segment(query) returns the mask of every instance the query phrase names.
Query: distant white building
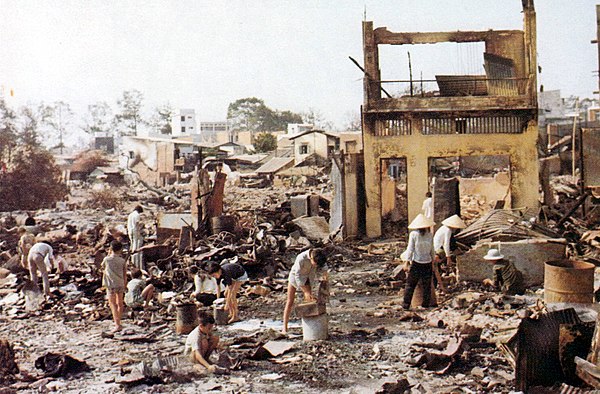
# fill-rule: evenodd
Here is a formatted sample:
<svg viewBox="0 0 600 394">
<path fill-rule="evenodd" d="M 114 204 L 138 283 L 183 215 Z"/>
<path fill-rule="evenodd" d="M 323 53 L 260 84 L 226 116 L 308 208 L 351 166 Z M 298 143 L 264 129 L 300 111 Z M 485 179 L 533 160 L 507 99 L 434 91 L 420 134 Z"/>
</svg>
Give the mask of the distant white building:
<svg viewBox="0 0 600 394">
<path fill-rule="evenodd" d="M 315 125 L 311 124 L 290 123 L 286 126 L 288 127 L 287 132 L 288 135 L 291 136 L 300 134 L 313 129 Z"/>
<path fill-rule="evenodd" d="M 204 121 L 199 123 L 200 135 L 203 142 L 217 143 L 221 143 L 230 142 L 231 139 L 230 134 L 230 127 L 228 121 L 224 121 L 208 122 Z"/>
<path fill-rule="evenodd" d="M 197 126 L 195 109 L 180 109 L 179 114 L 174 115 L 171 122 L 172 130 L 172 135 L 176 137 L 189 135 L 200 134 Z"/>
</svg>

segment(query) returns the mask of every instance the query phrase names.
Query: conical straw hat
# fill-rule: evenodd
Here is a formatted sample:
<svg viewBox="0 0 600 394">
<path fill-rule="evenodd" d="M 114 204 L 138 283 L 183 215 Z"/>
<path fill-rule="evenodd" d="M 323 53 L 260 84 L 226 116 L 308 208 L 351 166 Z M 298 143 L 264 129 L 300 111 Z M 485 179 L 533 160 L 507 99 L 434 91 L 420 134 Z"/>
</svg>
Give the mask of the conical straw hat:
<svg viewBox="0 0 600 394">
<path fill-rule="evenodd" d="M 462 219 L 457 215 L 453 215 L 453 216 L 446 218 L 443 222 L 442 220 L 442 224 L 448 227 L 456 228 L 458 229 L 462 229 L 466 227 L 466 225 Z"/>
<path fill-rule="evenodd" d="M 413 221 L 409 224 L 408 228 L 412 230 L 416 229 L 427 228 L 431 227 L 435 225 L 435 222 L 430 219 L 426 218 L 423 214 L 418 214 Z"/>
</svg>

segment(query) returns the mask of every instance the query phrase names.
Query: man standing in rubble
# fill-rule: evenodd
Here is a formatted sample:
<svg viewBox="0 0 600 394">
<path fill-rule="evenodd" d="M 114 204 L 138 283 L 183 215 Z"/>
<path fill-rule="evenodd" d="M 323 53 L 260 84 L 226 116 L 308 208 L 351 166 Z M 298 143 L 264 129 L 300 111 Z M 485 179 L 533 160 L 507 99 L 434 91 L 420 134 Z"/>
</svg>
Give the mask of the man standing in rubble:
<svg viewBox="0 0 600 394">
<path fill-rule="evenodd" d="M 420 281 L 423 289 L 423 301 L 422 306 L 426 308 L 431 305 L 432 264 L 434 256 L 433 239 L 430 229 L 435 223 L 422 214 L 418 214 L 408 227 L 410 231 L 407 249 L 403 254 L 410 265 L 405 288 L 403 302 L 403 308 L 406 310 L 410 309 L 412 298 L 416 287 Z"/>
<path fill-rule="evenodd" d="M 25 227 L 20 227 L 19 232 L 20 238 L 18 242 L 18 251 L 20 255 L 20 263 L 23 268 L 28 269 L 28 262 L 27 262 L 29 251 L 35 243 L 35 236 L 27 231 Z"/>
<path fill-rule="evenodd" d="M 143 261 L 143 257 L 142 252 L 137 252 L 137 250 L 141 248 L 143 244 L 143 240 L 142 231 L 143 226 L 141 220 L 141 213 L 143 213 L 143 208 L 138 204 L 130 214 L 129 213 L 127 224 L 127 229 L 130 242 L 130 250 L 132 254 L 132 261 L 134 266 L 140 270 L 144 270 Z"/>
</svg>

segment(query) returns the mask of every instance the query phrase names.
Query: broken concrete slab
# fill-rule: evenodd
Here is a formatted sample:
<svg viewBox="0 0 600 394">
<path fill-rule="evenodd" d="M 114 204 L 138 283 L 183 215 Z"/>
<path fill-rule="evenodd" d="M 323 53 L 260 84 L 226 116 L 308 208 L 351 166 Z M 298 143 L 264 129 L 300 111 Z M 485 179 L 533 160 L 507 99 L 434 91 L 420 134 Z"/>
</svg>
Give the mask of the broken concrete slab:
<svg viewBox="0 0 600 394">
<path fill-rule="evenodd" d="M 299 218 L 292 220 L 293 223 L 300 227 L 303 233 L 309 240 L 318 241 L 323 241 L 329 237 L 329 225 L 324 217 L 316 216 L 306 217 Z"/>
<path fill-rule="evenodd" d="M 457 257 L 457 268 L 459 281 L 474 281 L 479 282 L 493 277 L 492 264 L 482 258 L 490 248 L 498 248 L 506 259 L 512 262 L 523 275 L 525 286 L 532 286 L 541 285 L 544 280 L 544 262 L 563 259 L 567 242 L 563 239 L 530 239 L 511 242 L 500 242 L 480 241 L 468 252 Z"/>
</svg>

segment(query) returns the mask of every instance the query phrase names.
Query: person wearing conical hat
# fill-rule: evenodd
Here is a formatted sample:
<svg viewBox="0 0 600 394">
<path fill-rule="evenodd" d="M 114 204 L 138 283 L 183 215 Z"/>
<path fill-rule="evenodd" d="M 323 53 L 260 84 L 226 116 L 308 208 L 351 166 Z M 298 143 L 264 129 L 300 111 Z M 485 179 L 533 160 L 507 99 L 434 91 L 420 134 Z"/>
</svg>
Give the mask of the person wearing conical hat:
<svg viewBox="0 0 600 394">
<path fill-rule="evenodd" d="M 497 290 L 501 291 L 505 294 L 511 295 L 520 294 L 524 294 L 525 290 L 522 273 L 517 269 L 513 263 L 505 259 L 498 249 L 493 248 L 488 250 L 487 254 L 484 257 L 484 259 L 494 264 L 493 269 L 493 279 L 485 279 L 482 284 L 490 286 Z"/>
<path fill-rule="evenodd" d="M 404 293 L 403 304 L 404 309 L 409 309 L 414 291 L 419 282 L 422 281 L 423 291 L 423 307 L 429 307 L 431 302 L 432 264 L 434 256 L 433 239 L 430 228 L 436 224 L 430 219 L 420 213 L 411 223 L 408 227 L 411 230 L 406 251 L 403 254 L 410 263 L 410 268 L 408 274 Z"/>
<path fill-rule="evenodd" d="M 440 262 L 444 259 L 446 259 L 447 263 L 451 264 L 452 251 L 451 250 L 451 241 L 452 237 L 456 232 L 457 230 L 465 228 L 467 226 L 458 215 L 453 215 L 442 221 L 442 225 L 435 233 L 433 239 L 433 243 L 436 256 L 436 262 Z"/>
</svg>

